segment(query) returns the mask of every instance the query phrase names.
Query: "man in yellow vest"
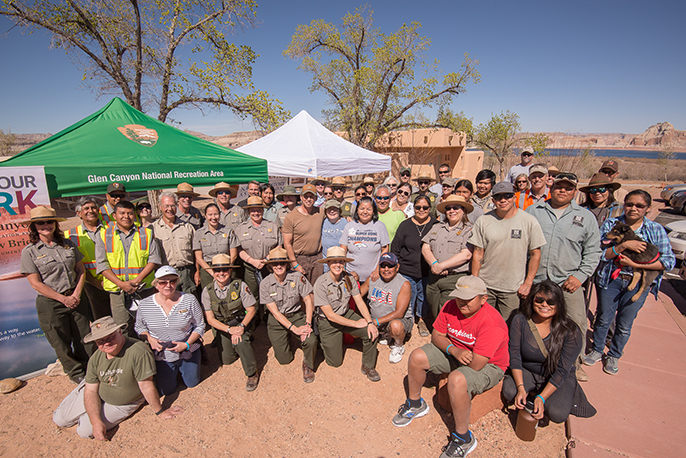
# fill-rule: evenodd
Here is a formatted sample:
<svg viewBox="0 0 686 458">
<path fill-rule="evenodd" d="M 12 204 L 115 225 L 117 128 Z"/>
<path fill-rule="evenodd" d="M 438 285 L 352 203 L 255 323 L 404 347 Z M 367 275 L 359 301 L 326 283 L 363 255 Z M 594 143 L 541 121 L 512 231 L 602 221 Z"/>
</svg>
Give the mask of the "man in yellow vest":
<svg viewBox="0 0 686 458">
<path fill-rule="evenodd" d="M 114 208 L 117 203 L 127 198 L 127 194 L 125 186 L 120 183 L 115 182 L 108 185 L 106 194 L 107 202 L 100 207 L 99 212 L 99 217 L 105 227 L 114 223 Z"/>
<path fill-rule="evenodd" d="M 116 223 L 107 227 L 96 240 L 95 247 L 96 265 L 97 273 L 103 276 L 103 289 L 109 293 L 112 316 L 118 324 L 128 323 L 131 331 L 135 309 L 130 312 L 127 308 L 127 296 L 131 296 L 137 293 L 143 298 L 153 294 L 154 290 L 151 285 L 155 268 L 161 264 L 158 243 L 154 240 L 152 229 L 135 227 L 135 207 L 130 201 L 120 201 L 114 207 L 114 216 Z"/>
<path fill-rule="evenodd" d="M 89 302 L 93 321 L 102 317 L 111 315 L 109 296 L 103 289 L 103 276 L 97 273 L 95 253 L 95 241 L 100 235 L 100 231 L 104 229 L 99 217 L 98 202 L 93 196 L 84 196 L 76 203 L 75 211 L 81 220 L 82 224 L 64 233 L 65 238 L 69 238 L 83 255 L 83 263 L 86 270 L 86 281 L 84 289 L 85 299 Z"/>
</svg>

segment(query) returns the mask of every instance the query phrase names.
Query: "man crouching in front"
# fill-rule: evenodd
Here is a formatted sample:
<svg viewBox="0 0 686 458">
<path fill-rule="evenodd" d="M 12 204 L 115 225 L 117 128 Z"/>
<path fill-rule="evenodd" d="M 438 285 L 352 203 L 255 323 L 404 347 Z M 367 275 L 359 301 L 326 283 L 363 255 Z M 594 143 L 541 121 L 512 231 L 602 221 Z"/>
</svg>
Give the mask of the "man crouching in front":
<svg viewBox="0 0 686 458">
<path fill-rule="evenodd" d="M 394 425 L 400 427 L 409 425 L 413 418 L 424 416 L 429 412 L 429 406 L 421 397 L 421 390 L 426 378 L 426 370 L 438 374 L 449 373 L 447 385 L 455 424 L 455 429 L 440 458 L 467 456 L 476 447 L 477 441 L 469 429 L 471 398 L 495 386 L 502 378 L 509 363 L 508 344 L 508 329 L 500 313 L 487 303 L 487 290 L 484 281 L 474 276 L 463 276 L 456 282 L 456 289 L 449 295 L 456 298 L 446 303 L 435 321 L 432 336 L 432 342 L 414 350 L 411 354 L 408 363 L 408 377 L 409 397 L 392 420 Z"/>
<path fill-rule="evenodd" d="M 85 379 L 66 397 L 54 413 L 53 420 L 59 427 L 69 427 L 77 424 L 77 434 L 84 438 L 94 438 L 98 440 L 107 440 L 106 432 L 113 428 L 131 415 L 146 401 L 157 416 L 162 419 L 170 419 L 184 412 L 180 406 L 165 410 L 161 405 L 159 394 L 153 380 L 156 370 L 155 359 L 149 347 L 141 341 L 129 338 L 121 333 L 122 324 L 118 325 L 111 316 L 106 316 L 91 323 L 91 333 L 85 336 L 84 343 L 94 341 L 98 348 L 89 360 Z"/>
</svg>

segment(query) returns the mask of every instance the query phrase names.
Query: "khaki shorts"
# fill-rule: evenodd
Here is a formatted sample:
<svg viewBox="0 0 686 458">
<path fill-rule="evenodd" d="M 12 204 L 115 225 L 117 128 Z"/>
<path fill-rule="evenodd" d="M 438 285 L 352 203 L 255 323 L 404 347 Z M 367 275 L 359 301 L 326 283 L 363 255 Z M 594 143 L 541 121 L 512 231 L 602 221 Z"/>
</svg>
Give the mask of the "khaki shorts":
<svg viewBox="0 0 686 458">
<path fill-rule="evenodd" d="M 467 381 L 468 391 L 472 397 L 485 391 L 497 385 L 504 375 L 504 371 L 494 364 L 488 363 L 481 370 L 477 371 L 467 366 L 462 365 L 453 357 L 448 355 L 442 351 L 431 342 L 421 347 L 427 356 L 430 366 L 429 370 L 433 373 L 440 374 L 449 373 L 456 370 L 462 373 Z"/>
</svg>

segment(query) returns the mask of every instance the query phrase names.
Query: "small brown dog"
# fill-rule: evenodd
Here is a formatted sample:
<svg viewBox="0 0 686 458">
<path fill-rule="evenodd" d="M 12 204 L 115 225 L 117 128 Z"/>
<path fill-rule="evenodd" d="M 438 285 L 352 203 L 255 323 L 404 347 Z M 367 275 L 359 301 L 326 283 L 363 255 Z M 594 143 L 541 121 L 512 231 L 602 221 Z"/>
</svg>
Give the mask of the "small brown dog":
<svg viewBox="0 0 686 458">
<path fill-rule="evenodd" d="M 637 264 L 650 264 L 659 259 L 660 254 L 656 246 L 644 241 L 640 236 L 636 235 L 630 226 L 621 222 L 617 222 L 615 226 L 605 236 L 614 246 L 628 240 L 634 240 L 641 241 L 646 243 L 646 249 L 642 252 L 638 252 L 630 250 L 624 250 L 620 256 L 625 256 Z M 632 280 L 627 289 L 630 291 L 634 289 L 640 280 L 641 285 L 638 291 L 631 299 L 632 302 L 636 301 L 660 274 L 661 270 L 650 270 L 634 268 Z"/>
</svg>

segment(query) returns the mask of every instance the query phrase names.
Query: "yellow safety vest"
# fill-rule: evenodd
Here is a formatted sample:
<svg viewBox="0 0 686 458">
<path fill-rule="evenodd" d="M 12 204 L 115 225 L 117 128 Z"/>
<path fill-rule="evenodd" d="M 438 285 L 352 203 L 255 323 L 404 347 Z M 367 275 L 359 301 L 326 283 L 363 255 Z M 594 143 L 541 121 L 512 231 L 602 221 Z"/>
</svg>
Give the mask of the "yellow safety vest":
<svg viewBox="0 0 686 458">
<path fill-rule="evenodd" d="M 107 260 L 112 271 L 120 280 L 125 281 L 135 278 L 143 269 L 148 262 L 150 244 L 154 242 L 152 230 L 148 228 L 136 228 L 132 243 L 129 249 L 128 258 L 127 260 L 123 244 L 118 234 L 115 233 L 114 225 L 113 225 L 100 232 L 102 239 L 105 244 L 107 256 Z M 116 292 L 121 291 L 115 284 L 106 278 L 103 278 L 103 288 L 105 291 Z M 155 274 L 152 271 L 144 280 L 145 284 L 150 287 Z"/>
<path fill-rule="evenodd" d="M 97 274 L 97 269 L 95 255 L 95 243 L 83 229 L 84 226 L 80 225 L 64 233 L 65 238 L 69 238 L 77 247 L 83 256 L 82 261 L 86 270 L 98 281 L 102 281 L 104 277 L 101 275 Z M 105 230 L 101 228 L 99 232 Z"/>
<path fill-rule="evenodd" d="M 104 226 L 109 226 L 115 223 L 114 215 L 114 211 L 112 214 L 109 214 L 107 210 L 107 206 L 105 204 L 100 207 L 99 211 L 99 215 L 100 219 L 103 223 Z"/>
</svg>

